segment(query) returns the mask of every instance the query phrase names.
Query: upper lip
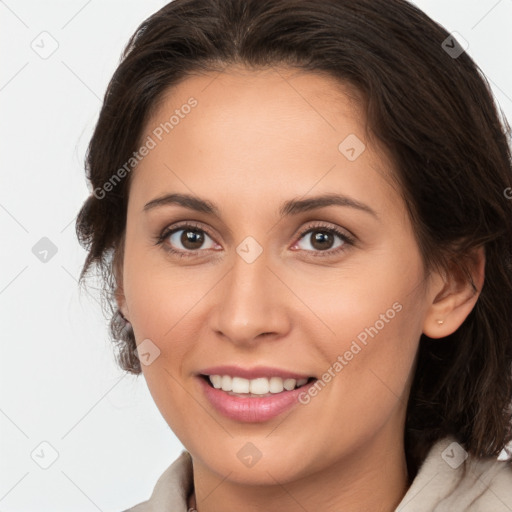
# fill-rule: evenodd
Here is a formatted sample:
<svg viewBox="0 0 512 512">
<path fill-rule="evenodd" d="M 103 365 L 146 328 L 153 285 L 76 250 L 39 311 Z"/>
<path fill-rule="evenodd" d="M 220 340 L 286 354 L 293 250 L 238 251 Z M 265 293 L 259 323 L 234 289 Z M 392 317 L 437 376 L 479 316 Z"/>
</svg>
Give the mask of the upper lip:
<svg viewBox="0 0 512 512">
<path fill-rule="evenodd" d="M 249 368 L 245 368 L 235 365 L 224 365 L 220 366 L 210 367 L 201 370 L 197 373 L 204 375 L 228 375 L 234 377 L 241 377 L 249 380 L 264 377 L 273 377 L 290 378 L 298 380 L 311 377 L 311 375 L 305 375 L 283 369 L 273 367 L 259 366 Z"/>
</svg>

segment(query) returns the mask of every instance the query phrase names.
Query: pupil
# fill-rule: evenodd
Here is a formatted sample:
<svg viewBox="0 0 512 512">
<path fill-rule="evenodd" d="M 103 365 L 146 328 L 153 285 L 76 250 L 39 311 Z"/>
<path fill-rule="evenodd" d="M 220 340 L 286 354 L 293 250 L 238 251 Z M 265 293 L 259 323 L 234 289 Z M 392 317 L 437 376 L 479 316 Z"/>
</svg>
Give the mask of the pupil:
<svg viewBox="0 0 512 512">
<path fill-rule="evenodd" d="M 181 239 L 183 246 L 193 250 L 200 248 L 204 241 L 203 235 L 198 231 L 189 230 L 183 232 Z"/>
<path fill-rule="evenodd" d="M 332 239 L 332 235 L 333 234 L 320 231 L 313 235 L 313 241 L 312 246 L 318 249 L 324 249 L 329 248 L 332 244 L 333 240 Z"/>
</svg>

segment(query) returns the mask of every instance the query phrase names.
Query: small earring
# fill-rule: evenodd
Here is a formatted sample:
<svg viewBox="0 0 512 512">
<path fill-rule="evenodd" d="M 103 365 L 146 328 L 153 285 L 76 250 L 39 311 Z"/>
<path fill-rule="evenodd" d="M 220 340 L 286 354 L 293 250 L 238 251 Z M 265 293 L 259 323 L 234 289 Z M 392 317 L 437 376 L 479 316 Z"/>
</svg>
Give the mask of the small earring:
<svg viewBox="0 0 512 512">
<path fill-rule="evenodd" d="M 440 326 L 441 325 L 445 322 L 442 320 L 437 320 L 437 322 Z"/>
</svg>

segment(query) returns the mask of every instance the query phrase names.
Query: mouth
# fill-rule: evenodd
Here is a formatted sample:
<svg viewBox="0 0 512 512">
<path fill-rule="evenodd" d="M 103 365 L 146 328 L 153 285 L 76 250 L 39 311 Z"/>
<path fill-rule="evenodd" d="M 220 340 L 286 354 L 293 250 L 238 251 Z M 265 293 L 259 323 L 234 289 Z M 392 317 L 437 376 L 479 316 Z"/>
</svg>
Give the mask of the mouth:
<svg viewBox="0 0 512 512">
<path fill-rule="evenodd" d="M 223 365 L 200 369 L 196 375 L 202 394 L 217 413 L 234 421 L 248 423 L 259 423 L 269 421 L 302 403 L 301 397 L 306 393 L 308 388 L 316 383 L 317 378 L 274 366 L 264 366 L 250 367 L 238 365 Z"/>
<path fill-rule="evenodd" d="M 307 389 L 317 381 L 315 377 L 306 378 L 302 376 L 298 378 L 273 376 L 268 378 L 259 376 L 250 379 L 217 373 L 212 374 L 200 374 L 198 379 L 205 397 L 216 411 L 222 415 L 237 422 L 248 423 L 260 423 L 272 420 L 290 409 L 299 405 L 301 395 L 307 393 Z"/>
<path fill-rule="evenodd" d="M 209 387 L 222 391 L 231 396 L 243 398 L 261 398 L 270 397 L 306 387 L 318 379 L 314 377 L 307 377 L 295 378 L 274 376 L 249 379 L 236 376 L 216 374 L 211 375 L 205 374 L 200 374 L 199 377 L 204 380 Z"/>
</svg>

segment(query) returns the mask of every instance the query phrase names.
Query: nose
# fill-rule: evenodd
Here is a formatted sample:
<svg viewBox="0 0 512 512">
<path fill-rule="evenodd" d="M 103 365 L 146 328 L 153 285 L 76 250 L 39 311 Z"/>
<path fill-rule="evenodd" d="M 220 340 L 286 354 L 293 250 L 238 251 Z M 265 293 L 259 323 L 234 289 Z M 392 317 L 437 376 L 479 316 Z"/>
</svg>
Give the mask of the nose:
<svg viewBox="0 0 512 512">
<path fill-rule="evenodd" d="M 249 263 L 237 254 L 233 266 L 219 284 L 217 289 L 215 307 L 210 320 L 212 328 L 218 335 L 226 338 L 234 344 L 250 346 L 258 343 L 265 339 L 276 339 L 285 335 L 289 329 L 290 323 L 286 305 L 291 299 L 287 294 L 287 289 L 276 275 L 276 271 L 270 269 L 264 252 L 254 261 Z"/>
</svg>

